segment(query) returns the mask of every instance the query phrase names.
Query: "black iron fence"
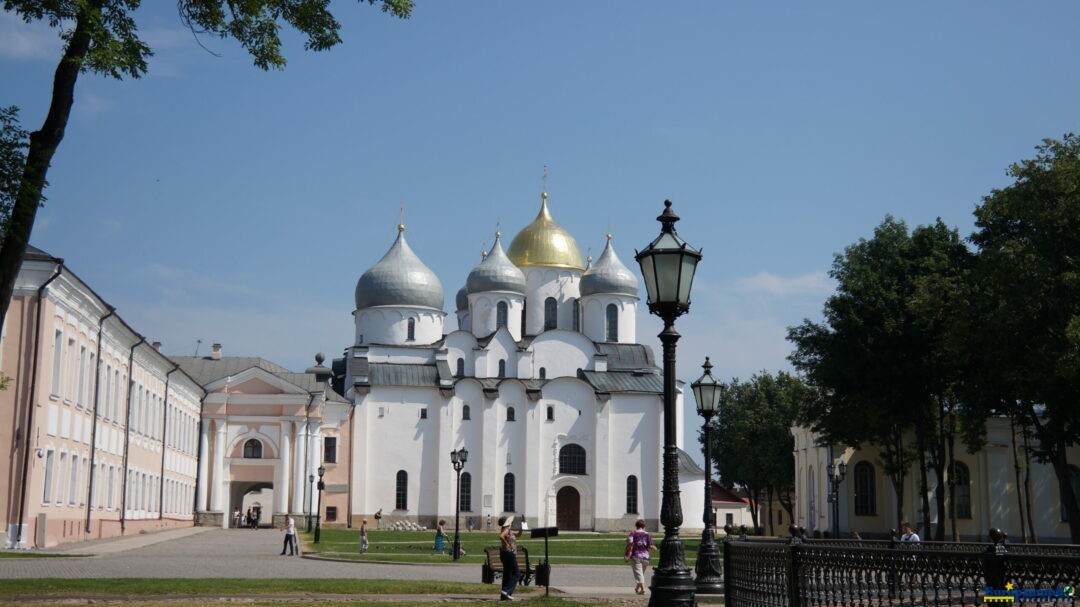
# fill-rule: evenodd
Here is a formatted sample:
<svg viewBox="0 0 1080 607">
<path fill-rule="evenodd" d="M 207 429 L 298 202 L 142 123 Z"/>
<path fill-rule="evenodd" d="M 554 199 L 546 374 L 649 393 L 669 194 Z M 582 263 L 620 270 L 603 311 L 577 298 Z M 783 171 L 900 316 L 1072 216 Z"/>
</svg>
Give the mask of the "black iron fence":
<svg viewBox="0 0 1080 607">
<path fill-rule="evenodd" d="M 989 543 L 963 542 L 922 542 L 913 544 L 891 540 L 805 540 L 805 531 L 793 526 L 790 540 L 737 538 L 728 537 L 723 543 L 726 607 L 881 606 L 981 605 L 990 603 L 1074 605 L 1080 596 L 1074 596 L 1074 586 L 1080 583 L 1080 545 L 1008 545 L 1006 534 L 994 529 Z"/>
</svg>

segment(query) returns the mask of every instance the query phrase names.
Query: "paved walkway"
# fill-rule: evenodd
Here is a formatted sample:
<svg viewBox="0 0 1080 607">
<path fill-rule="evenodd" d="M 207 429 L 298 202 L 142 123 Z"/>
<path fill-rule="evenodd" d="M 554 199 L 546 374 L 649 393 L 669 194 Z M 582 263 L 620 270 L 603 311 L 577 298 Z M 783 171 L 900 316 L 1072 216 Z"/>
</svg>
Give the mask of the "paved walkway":
<svg viewBox="0 0 1080 607">
<path fill-rule="evenodd" d="M 50 553 L 97 556 L 69 558 L 0 559 L 0 578 L 124 578 L 128 577 L 219 578 L 335 578 L 418 580 L 480 582 L 480 566 L 475 564 L 396 564 L 363 562 L 336 562 L 284 556 L 279 555 L 283 539 L 281 531 L 195 527 L 59 546 L 43 550 Z M 647 597 L 634 596 L 632 575 L 628 567 L 580 565 L 559 565 L 555 563 L 552 569 L 552 592 L 571 597 L 590 598 L 615 598 L 647 604 Z M 492 597 L 497 598 L 498 585 L 492 585 Z"/>
</svg>

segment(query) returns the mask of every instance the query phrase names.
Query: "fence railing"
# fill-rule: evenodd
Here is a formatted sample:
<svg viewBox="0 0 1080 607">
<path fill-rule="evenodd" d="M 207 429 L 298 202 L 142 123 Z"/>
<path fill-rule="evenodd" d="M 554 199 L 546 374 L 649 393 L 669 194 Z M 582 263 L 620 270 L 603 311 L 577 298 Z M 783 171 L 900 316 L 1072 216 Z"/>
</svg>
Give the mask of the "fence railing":
<svg viewBox="0 0 1080 607">
<path fill-rule="evenodd" d="M 881 606 L 981 605 L 987 603 L 1014 603 L 1058 605 L 1074 604 L 1073 587 L 1080 583 L 1080 545 L 1010 545 L 1005 534 L 995 529 L 990 531 L 991 542 L 924 542 L 912 544 L 893 540 L 804 540 L 805 531 L 793 526 L 789 540 L 737 538 L 730 536 L 723 541 L 725 596 L 726 607 Z"/>
</svg>

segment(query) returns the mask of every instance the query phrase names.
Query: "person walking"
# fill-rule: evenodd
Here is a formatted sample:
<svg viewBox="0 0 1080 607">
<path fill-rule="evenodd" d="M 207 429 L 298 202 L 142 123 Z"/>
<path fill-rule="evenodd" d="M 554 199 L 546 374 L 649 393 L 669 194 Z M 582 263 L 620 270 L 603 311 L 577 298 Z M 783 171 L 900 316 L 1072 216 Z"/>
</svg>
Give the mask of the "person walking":
<svg viewBox="0 0 1080 607">
<path fill-rule="evenodd" d="M 635 523 L 635 530 L 628 535 L 624 558 L 624 560 L 631 562 L 635 585 L 635 592 L 640 595 L 645 594 L 645 571 L 650 558 L 650 551 L 656 551 L 657 547 L 653 544 L 651 536 L 644 528 L 646 523 L 644 519 L 638 519 Z"/>
<path fill-rule="evenodd" d="M 919 543 L 921 540 L 920 536 L 915 532 L 910 523 L 905 521 L 901 523 L 901 530 L 902 534 L 901 539 L 902 542 Z"/>
<path fill-rule="evenodd" d="M 369 545 L 368 541 L 367 526 L 368 522 L 367 519 L 362 519 L 359 534 L 359 550 L 360 554 L 364 554 L 368 549 Z"/>
<path fill-rule="evenodd" d="M 511 527 L 513 523 L 514 516 L 504 516 L 497 519 L 500 527 L 499 535 L 500 541 L 500 560 L 503 567 L 503 578 L 500 596 L 500 600 L 509 601 L 515 600 L 513 596 L 520 574 L 516 555 L 517 539 L 521 534 L 522 530 L 513 531 Z"/>
<path fill-rule="evenodd" d="M 443 518 L 438 521 L 435 537 L 435 542 L 433 550 L 435 552 L 441 554 L 445 552 L 446 539 L 447 537 L 445 527 L 446 522 Z"/>
<path fill-rule="evenodd" d="M 283 529 L 285 534 L 283 547 L 280 554 L 285 555 L 288 548 L 288 556 L 299 555 L 299 551 L 296 540 L 296 533 L 295 522 L 291 515 L 287 515 Z"/>
</svg>

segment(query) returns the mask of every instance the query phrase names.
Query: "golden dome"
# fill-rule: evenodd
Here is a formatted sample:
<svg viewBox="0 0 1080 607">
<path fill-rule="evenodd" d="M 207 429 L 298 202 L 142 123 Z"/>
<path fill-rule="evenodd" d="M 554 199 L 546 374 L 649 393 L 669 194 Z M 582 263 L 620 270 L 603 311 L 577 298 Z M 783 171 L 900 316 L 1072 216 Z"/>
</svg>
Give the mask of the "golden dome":
<svg viewBox="0 0 1080 607">
<path fill-rule="evenodd" d="M 546 193 L 543 193 L 540 211 L 535 220 L 520 231 L 513 239 L 507 252 L 508 257 L 516 266 L 541 266 L 578 269 L 583 271 L 582 256 L 575 240 L 567 231 L 554 222 L 548 209 Z"/>
</svg>

